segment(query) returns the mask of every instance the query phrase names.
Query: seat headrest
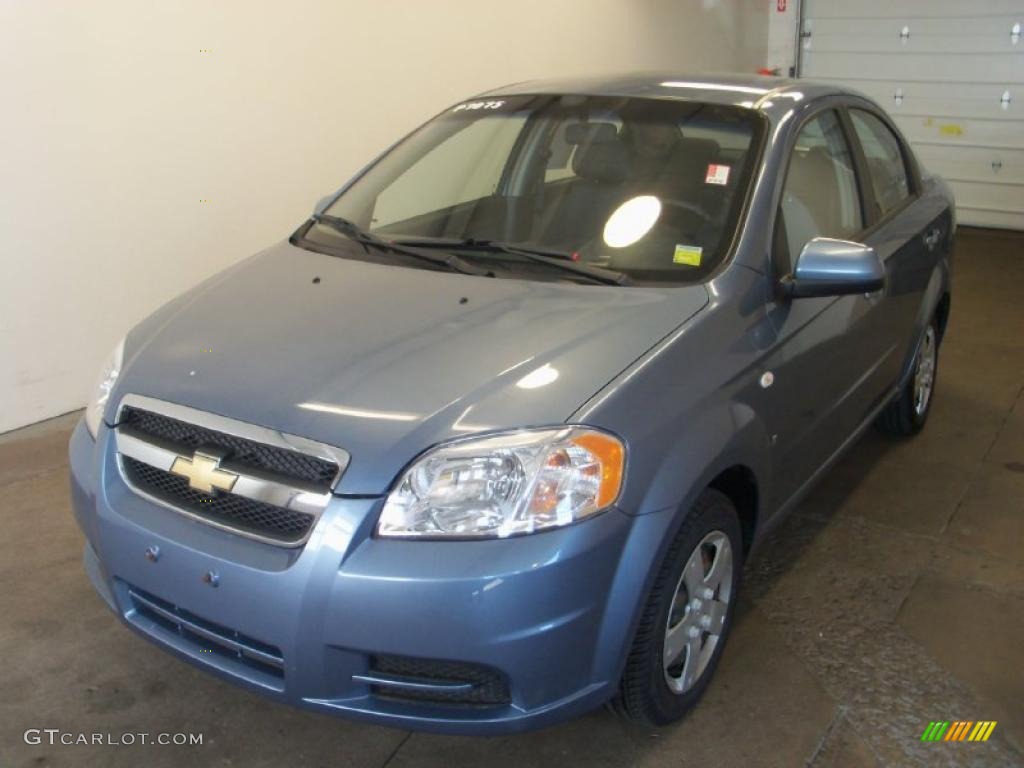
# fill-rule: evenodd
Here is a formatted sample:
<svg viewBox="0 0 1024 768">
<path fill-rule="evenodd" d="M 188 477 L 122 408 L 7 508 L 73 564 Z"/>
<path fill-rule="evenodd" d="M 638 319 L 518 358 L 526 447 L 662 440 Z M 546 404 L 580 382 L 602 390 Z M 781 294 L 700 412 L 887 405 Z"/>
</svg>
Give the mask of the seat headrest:
<svg viewBox="0 0 1024 768">
<path fill-rule="evenodd" d="M 797 195 L 812 199 L 819 191 L 823 194 L 834 190 L 836 183 L 836 172 L 835 165 L 826 148 L 821 146 L 815 146 L 805 151 L 793 151 L 787 178 L 787 184 Z"/>
<path fill-rule="evenodd" d="M 683 137 L 677 144 L 671 154 L 666 166 L 674 175 L 688 183 L 698 183 L 703 181 L 708 165 L 716 161 L 720 148 L 719 144 L 715 141 L 710 139 L 688 138 Z"/>
<path fill-rule="evenodd" d="M 564 130 L 564 138 L 567 143 L 573 145 L 585 144 L 589 142 L 606 142 L 616 140 L 618 136 L 615 124 L 607 122 L 582 122 L 567 125 Z"/>
<path fill-rule="evenodd" d="M 715 159 L 720 151 L 720 144 L 712 139 L 683 137 L 679 142 L 675 151 L 677 153 L 684 152 L 702 159 Z"/>
<path fill-rule="evenodd" d="M 714 140 L 679 138 L 673 145 L 667 157 L 660 162 L 646 161 L 647 176 L 638 179 L 640 183 L 648 184 L 664 193 L 674 195 L 691 194 L 704 183 L 709 164 L 716 162 L 720 146 Z"/>
<path fill-rule="evenodd" d="M 629 162 L 628 153 L 623 143 L 618 139 L 611 141 L 602 141 L 579 146 L 573 156 L 572 163 L 573 170 L 578 177 L 594 181 L 608 183 L 620 183 L 628 176 Z"/>
<path fill-rule="evenodd" d="M 787 197 L 795 200 L 804 207 L 816 226 L 818 232 L 844 232 L 842 200 L 837 178 L 837 166 L 824 146 L 815 146 L 807 150 L 793 152 L 786 178 Z"/>
</svg>

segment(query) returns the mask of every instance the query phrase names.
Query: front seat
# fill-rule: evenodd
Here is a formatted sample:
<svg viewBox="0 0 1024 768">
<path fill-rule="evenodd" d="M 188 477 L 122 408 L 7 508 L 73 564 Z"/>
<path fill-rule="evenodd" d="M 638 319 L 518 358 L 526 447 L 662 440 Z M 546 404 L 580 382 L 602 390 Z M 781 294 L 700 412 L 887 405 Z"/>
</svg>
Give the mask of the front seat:
<svg viewBox="0 0 1024 768">
<path fill-rule="evenodd" d="M 704 184 L 708 167 L 716 161 L 719 151 L 719 144 L 712 139 L 681 138 L 673 149 L 662 169 L 653 182 L 654 188 L 672 198 L 694 201 L 699 197 L 699 192 Z"/>
<path fill-rule="evenodd" d="M 554 202 L 547 215 L 548 220 L 539 240 L 567 248 L 575 248 L 600 233 L 615 206 L 623 200 L 624 186 L 629 170 L 628 152 L 620 139 L 616 138 L 578 146 L 572 157 L 572 168 L 577 178 L 567 185 L 564 193 Z"/>
<path fill-rule="evenodd" d="M 855 201 L 843 201 L 837 176 L 843 169 L 832 158 L 824 146 L 816 146 L 804 151 L 797 150 L 793 153 L 786 181 L 785 191 L 781 205 L 788 243 L 789 259 L 789 269 L 793 266 L 797 257 L 805 244 L 816 236 L 843 237 L 853 232 L 852 214 Z"/>
</svg>

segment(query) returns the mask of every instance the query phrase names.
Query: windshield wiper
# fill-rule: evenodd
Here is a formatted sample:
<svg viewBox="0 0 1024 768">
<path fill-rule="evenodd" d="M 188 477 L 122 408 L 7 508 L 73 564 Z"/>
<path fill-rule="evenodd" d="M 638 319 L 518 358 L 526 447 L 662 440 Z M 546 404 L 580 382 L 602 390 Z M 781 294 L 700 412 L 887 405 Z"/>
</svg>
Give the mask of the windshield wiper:
<svg viewBox="0 0 1024 768">
<path fill-rule="evenodd" d="M 628 285 L 630 281 L 629 276 L 622 272 L 580 263 L 565 251 L 521 245 L 486 239 L 464 238 L 458 239 L 407 240 L 398 241 L 404 246 L 414 246 L 418 248 L 437 248 L 459 250 L 463 249 L 515 255 L 531 261 L 543 264 L 588 278 L 596 282 L 612 285 Z"/>
<path fill-rule="evenodd" d="M 312 216 L 313 221 L 350 238 L 367 249 L 371 247 L 384 251 L 407 256 L 447 268 L 454 271 L 469 275 L 494 277 L 493 272 L 476 266 L 452 253 L 441 255 L 404 244 L 392 242 L 366 231 L 350 220 L 335 216 L 320 214 Z"/>
</svg>

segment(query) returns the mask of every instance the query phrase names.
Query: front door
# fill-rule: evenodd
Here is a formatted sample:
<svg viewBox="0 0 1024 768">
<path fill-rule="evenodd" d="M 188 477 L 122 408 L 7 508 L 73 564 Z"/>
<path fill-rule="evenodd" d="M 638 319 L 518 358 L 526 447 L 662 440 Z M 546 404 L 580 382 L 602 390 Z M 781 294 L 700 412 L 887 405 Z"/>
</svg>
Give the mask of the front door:
<svg viewBox="0 0 1024 768">
<path fill-rule="evenodd" d="M 768 410 L 766 418 L 774 443 L 775 504 L 785 503 L 830 458 L 849 436 L 854 418 L 877 393 L 877 319 L 885 292 L 868 296 L 859 295 L 789 299 L 778 294 L 769 300 L 768 312 L 777 334 Z M 776 279 L 791 273 L 803 246 L 816 236 L 855 240 L 866 226 L 850 143 L 838 113 L 830 108 L 814 115 L 803 124 L 791 153 L 773 236 L 773 268 Z"/>
</svg>

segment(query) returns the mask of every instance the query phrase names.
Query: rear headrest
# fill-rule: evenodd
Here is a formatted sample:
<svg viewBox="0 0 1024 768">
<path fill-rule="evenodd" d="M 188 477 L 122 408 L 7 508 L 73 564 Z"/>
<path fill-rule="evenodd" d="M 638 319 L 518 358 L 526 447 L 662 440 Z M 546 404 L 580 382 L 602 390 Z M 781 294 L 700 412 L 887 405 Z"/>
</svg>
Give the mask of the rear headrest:
<svg viewBox="0 0 1024 768">
<path fill-rule="evenodd" d="M 688 184 L 700 183 L 704 179 L 708 165 L 716 161 L 721 146 L 713 139 L 687 138 L 683 137 L 678 142 L 666 164 L 666 169 L 668 173 Z"/>
<path fill-rule="evenodd" d="M 664 164 L 657 167 L 652 178 L 646 180 L 651 183 L 677 190 L 683 188 L 691 190 L 703 181 L 708 172 L 708 166 L 718 160 L 719 143 L 709 138 L 679 138 Z"/>
<path fill-rule="evenodd" d="M 622 142 L 618 139 L 611 141 L 605 141 L 578 146 L 572 160 L 573 169 L 576 175 L 589 180 L 607 183 L 620 183 L 627 177 L 629 166 L 628 152 Z"/>
<path fill-rule="evenodd" d="M 712 139 L 692 138 L 683 137 L 674 152 L 685 152 L 703 159 L 707 159 L 712 160 L 716 158 L 720 150 L 720 145 Z"/>
<path fill-rule="evenodd" d="M 813 146 L 809 150 L 793 152 L 786 183 L 789 188 L 799 197 L 803 197 L 809 200 L 820 194 L 829 194 L 836 189 L 836 169 L 827 149 L 821 146 Z"/>
<path fill-rule="evenodd" d="M 573 123 L 566 126 L 564 130 L 564 138 L 567 144 L 579 145 L 591 142 L 605 142 L 617 140 L 617 129 L 615 124 L 607 122 L 587 122 L 585 123 Z"/>
</svg>

